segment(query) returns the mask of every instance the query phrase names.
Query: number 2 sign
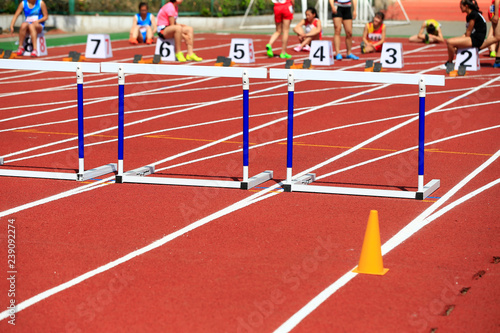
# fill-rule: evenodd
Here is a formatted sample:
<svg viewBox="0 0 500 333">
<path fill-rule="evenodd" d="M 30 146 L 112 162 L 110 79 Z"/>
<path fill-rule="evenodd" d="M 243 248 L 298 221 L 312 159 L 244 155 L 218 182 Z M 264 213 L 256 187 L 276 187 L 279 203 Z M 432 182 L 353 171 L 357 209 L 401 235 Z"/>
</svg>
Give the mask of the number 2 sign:
<svg viewBox="0 0 500 333">
<path fill-rule="evenodd" d="M 112 57 L 112 49 L 110 40 L 109 35 L 105 34 L 89 34 L 87 40 L 86 50 L 85 55 L 86 58 L 96 58 L 103 59 Z"/>
<path fill-rule="evenodd" d="M 253 41 L 252 39 L 242 39 L 234 38 L 231 40 L 231 44 L 229 57 L 233 62 L 238 63 L 254 63 L 255 59 Z"/>
<path fill-rule="evenodd" d="M 477 48 L 467 48 L 465 49 L 458 49 L 457 52 L 455 66 L 455 70 L 458 70 L 459 65 L 465 66 L 467 71 L 476 71 L 480 70 L 480 65 Z"/>
<path fill-rule="evenodd" d="M 385 42 L 383 45 L 381 55 L 381 63 L 383 68 L 403 68 L 404 64 L 403 60 L 402 43 L 389 43 Z"/>
</svg>

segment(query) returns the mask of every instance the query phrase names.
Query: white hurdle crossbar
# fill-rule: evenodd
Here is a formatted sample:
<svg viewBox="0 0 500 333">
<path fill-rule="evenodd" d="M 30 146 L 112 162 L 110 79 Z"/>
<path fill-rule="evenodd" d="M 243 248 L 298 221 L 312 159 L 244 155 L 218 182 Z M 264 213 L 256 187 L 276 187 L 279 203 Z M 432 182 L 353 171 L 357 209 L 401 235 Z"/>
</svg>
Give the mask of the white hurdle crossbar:
<svg viewBox="0 0 500 333">
<path fill-rule="evenodd" d="M 425 132 L 425 107 L 426 85 L 439 86 L 445 86 L 445 79 L 443 75 L 402 74 L 394 73 L 351 72 L 343 71 L 308 70 L 270 69 L 270 79 L 286 79 L 288 83 L 288 123 L 287 146 L 287 175 L 283 187 L 286 192 L 296 191 L 301 192 L 324 193 L 369 196 L 403 198 L 409 198 L 423 200 L 440 187 L 440 180 L 434 179 L 424 186 L 424 154 Z M 340 187 L 308 185 L 315 181 L 316 175 L 312 172 L 292 180 L 293 150 L 293 123 L 295 80 L 333 81 L 344 82 L 356 82 L 390 84 L 397 84 L 418 85 L 419 89 L 419 137 L 418 160 L 418 191 L 403 191 L 362 188 Z"/>
<path fill-rule="evenodd" d="M 71 72 L 76 73 L 77 83 L 78 121 L 78 152 L 79 156 L 78 167 L 78 171 L 76 174 L 56 172 L 8 169 L 0 168 L 0 176 L 39 178 L 71 180 L 83 181 L 116 171 L 116 164 L 112 163 L 89 170 L 85 170 L 84 163 L 84 131 L 83 98 L 83 73 L 100 73 L 100 63 L 85 63 L 54 61 L 24 60 L 8 60 L 0 59 L 0 69 L 27 70 L 58 72 Z M 4 165 L 4 159 L 0 156 L 0 165 Z"/>
<path fill-rule="evenodd" d="M 221 67 L 175 65 L 165 65 L 114 63 L 101 63 L 101 72 L 114 73 L 118 74 L 119 93 L 118 118 L 118 173 L 116 177 L 116 183 L 138 183 L 193 186 L 214 187 L 249 189 L 272 178 L 274 173 L 268 170 L 250 178 L 248 176 L 249 160 L 248 156 L 249 146 L 249 78 L 267 78 L 267 70 L 263 68 Z M 147 176 L 153 174 L 155 170 L 153 165 L 149 165 L 125 172 L 124 171 L 124 96 L 125 74 L 139 74 L 162 75 L 215 77 L 236 78 L 241 78 L 243 82 L 243 176 L 242 182 L 236 181 L 214 180 L 186 178 L 157 177 Z"/>
</svg>

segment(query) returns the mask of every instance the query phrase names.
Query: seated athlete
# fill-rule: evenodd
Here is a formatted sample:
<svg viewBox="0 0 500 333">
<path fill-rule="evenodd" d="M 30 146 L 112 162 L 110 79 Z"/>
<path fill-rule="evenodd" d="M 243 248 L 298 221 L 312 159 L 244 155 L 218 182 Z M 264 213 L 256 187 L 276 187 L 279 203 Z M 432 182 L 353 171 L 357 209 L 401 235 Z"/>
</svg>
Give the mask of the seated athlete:
<svg viewBox="0 0 500 333">
<path fill-rule="evenodd" d="M 381 52 L 383 44 L 385 40 L 386 34 L 386 27 L 383 22 L 385 15 L 381 12 L 377 12 L 374 17 L 372 22 L 366 23 L 363 34 L 363 40 L 361 43 L 361 52 L 363 53 Z"/>
<path fill-rule="evenodd" d="M 318 15 L 316 9 L 312 7 L 308 7 L 306 11 L 306 18 L 302 20 L 295 26 L 293 30 L 297 35 L 299 40 L 299 44 L 293 50 L 297 52 L 304 51 L 309 52 L 312 39 L 313 40 L 322 40 L 322 32 L 321 21 L 317 17 Z"/>
<path fill-rule="evenodd" d="M 25 20 L 21 25 L 19 32 L 19 47 L 17 51 L 17 55 L 20 56 L 24 54 L 25 50 L 23 45 L 27 32 L 31 37 L 33 48 L 31 53 L 31 57 L 38 57 L 37 48 L 37 38 L 38 34 L 42 33 L 44 27 L 44 23 L 48 18 L 48 12 L 44 1 L 40 0 L 23 0 L 19 5 L 12 19 L 10 29 L 11 33 L 14 33 L 14 26 L 17 19 L 21 12 L 24 12 Z"/>
<path fill-rule="evenodd" d="M 492 3 L 489 8 L 488 13 L 489 18 L 492 24 L 488 37 L 483 43 L 480 48 L 490 47 L 490 57 L 496 57 L 495 61 L 493 65 L 494 68 L 500 68 L 500 24 L 498 24 L 499 18 L 499 10 L 500 0 L 492 0 Z"/>
<path fill-rule="evenodd" d="M 153 44 L 153 39 L 154 33 L 156 29 L 156 23 L 155 16 L 148 12 L 148 4 L 142 1 L 139 5 L 139 13 L 134 16 L 132 28 L 131 27 L 129 42 L 132 44 L 136 44 L 145 42 L 147 44 Z"/>
<path fill-rule="evenodd" d="M 157 16 L 157 32 L 160 37 L 164 39 L 170 38 L 174 38 L 175 43 L 176 55 L 175 53 L 176 58 L 179 62 L 194 61 L 198 62 L 204 60 L 199 57 L 193 52 L 194 34 L 193 28 L 189 26 L 177 23 L 178 11 L 178 7 L 184 0 L 171 0 L 161 8 Z M 185 58 L 181 50 L 181 40 L 185 41 L 187 48 L 187 53 Z"/>
<path fill-rule="evenodd" d="M 452 63 L 455 53 L 458 48 L 469 48 L 473 47 L 479 49 L 482 45 L 486 35 L 486 22 L 480 11 L 476 0 L 460 0 L 460 8 L 463 13 L 467 13 L 466 19 L 467 23 L 465 36 L 451 38 L 446 40 L 448 49 L 448 59 L 444 67 L 446 68 L 446 64 Z"/>
<path fill-rule="evenodd" d="M 418 34 L 410 37 L 409 40 L 411 42 L 423 42 L 428 44 L 431 43 L 440 43 L 445 41 L 441 31 L 441 27 L 439 22 L 433 19 L 430 19 L 423 22 L 420 30 Z"/>
</svg>

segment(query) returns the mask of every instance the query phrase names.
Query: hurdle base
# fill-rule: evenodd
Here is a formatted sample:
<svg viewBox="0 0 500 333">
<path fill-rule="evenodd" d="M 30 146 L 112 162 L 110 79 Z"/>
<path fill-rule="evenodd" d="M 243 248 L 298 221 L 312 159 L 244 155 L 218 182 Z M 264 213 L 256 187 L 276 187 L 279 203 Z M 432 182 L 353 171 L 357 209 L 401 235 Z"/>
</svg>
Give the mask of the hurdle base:
<svg viewBox="0 0 500 333">
<path fill-rule="evenodd" d="M 292 192 L 292 185 L 307 185 L 315 181 L 316 179 L 316 174 L 314 173 L 309 173 L 292 180 L 291 184 L 283 184 L 284 193 L 285 192 Z"/>
<path fill-rule="evenodd" d="M 0 165 L 3 165 L 4 164 L 4 160 L 3 157 L 0 157 Z"/>
<path fill-rule="evenodd" d="M 57 172 L 37 171 L 26 170 L 4 169 L 0 169 L 0 176 L 16 177 L 29 178 L 54 179 L 61 180 L 76 180 L 76 175 L 71 173 L 61 173 Z"/>
<path fill-rule="evenodd" d="M 113 173 L 117 171 L 117 164 L 115 163 L 111 163 L 106 165 L 105 165 L 92 169 L 77 174 L 77 181 L 85 181 L 94 178 L 99 177 L 106 174 Z"/>
<path fill-rule="evenodd" d="M 360 196 L 387 197 L 391 198 L 414 199 L 423 200 L 436 190 L 440 184 L 440 180 L 433 180 L 425 186 L 423 192 L 408 191 L 386 190 L 377 189 L 359 188 L 346 187 L 324 186 L 317 185 L 289 184 L 290 188 L 290 192 L 324 193 L 327 194 L 355 195 Z"/>
<path fill-rule="evenodd" d="M 438 179 L 433 179 L 427 184 L 423 187 L 423 191 L 421 192 L 416 192 L 416 199 L 419 200 L 423 200 L 429 196 L 431 194 L 437 190 L 440 186 L 440 180 Z"/>
<path fill-rule="evenodd" d="M 247 190 L 252 188 L 269 180 L 272 179 L 273 175 L 273 171 L 269 170 L 260 173 L 250 178 L 249 178 L 247 182 L 241 182 L 240 184 L 240 188 L 244 190 Z"/>
<path fill-rule="evenodd" d="M 128 175 L 126 173 L 121 176 L 121 183 L 141 183 L 146 184 L 169 185 L 187 186 L 208 187 L 231 188 L 239 189 L 241 185 L 239 181 L 208 180 L 204 179 L 173 178 L 165 177 L 145 177 L 133 175 Z"/>
<path fill-rule="evenodd" d="M 115 183 L 121 183 L 125 182 L 123 180 L 124 176 L 132 176 L 143 177 L 154 173 L 155 172 L 155 168 L 152 164 L 151 165 L 142 167 L 126 172 L 125 175 L 116 175 L 115 179 Z"/>
</svg>

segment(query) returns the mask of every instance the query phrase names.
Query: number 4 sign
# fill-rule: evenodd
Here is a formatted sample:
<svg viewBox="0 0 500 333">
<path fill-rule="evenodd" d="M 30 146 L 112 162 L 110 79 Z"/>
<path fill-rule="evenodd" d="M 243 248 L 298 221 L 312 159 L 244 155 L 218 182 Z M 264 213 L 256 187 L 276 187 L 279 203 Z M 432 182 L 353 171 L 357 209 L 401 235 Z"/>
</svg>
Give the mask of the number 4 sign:
<svg viewBox="0 0 500 333">
<path fill-rule="evenodd" d="M 231 40 L 231 44 L 229 58 L 231 58 L 233 62 L 238 63 L 254 63 L 255 59 L 253 43 L 253 39 L 242 39 L 234 38 Z"/>
<path fill-rule="evenodd" d="M 403 68 L 404 64 L 403 58 L 402 43 L 387 43 L 386 41 L 383 45 L 381 55 L 381 63 L 383 68 Z"/>
<path fill-rule="evenodd" d="M 468 48 L 464 49 L 458 49 L 457 52 L 456 60 L 455 65 L 455 70 L 458 70 L 459 65 L 465 66 L 467 71 L 476 71 L 480 70 L 480 64 L 478 54 L 478 49 L 476 48 Z"/>
<path fill-rule="evenodd" d="M 159 37 L 156 44 L 156 48 L 155 53 L 156 55 L 160 55 L 162 61 L 176 61 L 175 52 L 175 42 L 173 38 L 169 39 L 163 39 Z"/>
<path fill-rule="evenodd" d="M 96 58 L 103 59 L 112 57 L 112 49 L 110 40 L 109 35 L 105 34 L 89 34 L 87 40 L 86 50 L 85 55 L 86 58 Z"/>
<path fill-rule="evenodd" d="M 333 55 L 333 50 L 331 41 L 323 41 L 315 40 L 311 42 L 311 47 L 309 55 L 310 60 L 312 65 L 320 65 L 329 66 L 334 64 Z"/>
</svg>

